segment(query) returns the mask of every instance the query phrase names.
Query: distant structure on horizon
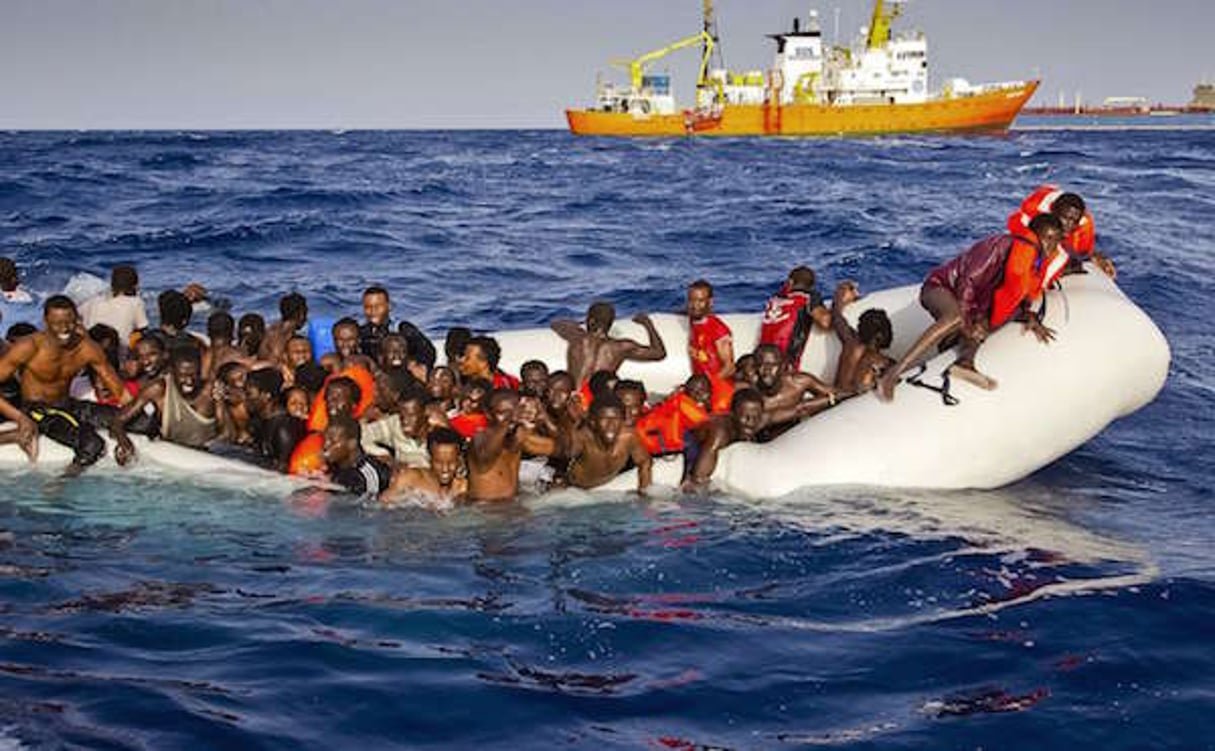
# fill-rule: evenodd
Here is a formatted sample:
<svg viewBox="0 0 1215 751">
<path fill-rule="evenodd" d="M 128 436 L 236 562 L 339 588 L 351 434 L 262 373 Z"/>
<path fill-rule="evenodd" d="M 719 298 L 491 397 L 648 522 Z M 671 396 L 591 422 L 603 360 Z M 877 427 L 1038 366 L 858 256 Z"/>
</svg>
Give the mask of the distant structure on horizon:
<svg viewBox="0 0 1215 751">
<path fill-rule="evenodd" d="M 1195 86 L 1193 90 L 1193 98 L 1187 106 L 1188 109 L 1206 111 L 1210 111 L 1215 110 L 1215 84 L 1203 82 Z"/>
<path fill-rule="evenodd" d="M 1022 113 L 1026 115 L 1070 116 L 1082 115 L 1127 117 L 1142 116 L 1164 116 L 1180 114 L 1198 114 L 1215 112 L 1215 84 L 1203 82 L 1194 87 L 1192 100 L 1186 105 L 1168 105 L 1160 103 L 1152 104 L 1143 96 L 1109 96 L 1099 106 L 1091 106 L 1083 104 L 1080 92 L 1076 92 L 1074 106 L 1067 106 L 1061 91 L 1058 106 L 1026 107 Z"/>
</svg>

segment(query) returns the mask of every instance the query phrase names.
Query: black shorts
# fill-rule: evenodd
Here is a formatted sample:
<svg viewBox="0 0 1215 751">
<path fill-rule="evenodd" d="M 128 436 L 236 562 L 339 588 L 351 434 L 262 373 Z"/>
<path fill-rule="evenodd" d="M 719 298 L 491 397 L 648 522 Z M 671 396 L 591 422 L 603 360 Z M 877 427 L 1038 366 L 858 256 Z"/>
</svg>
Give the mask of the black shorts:
<svg viewBox="0 0 1215 751">
<path fill-rule="evenodd" d="M 73 464 L 82 467 L 90 466 L 98 461 L 105 453 L 106 443 L 98 434 L 92 422 L 85 415 L 84 403 L 70 401 L 55 405 L 37 403 L 26 405 L 25 412 L 37 425 L 39 433 L 74 451 Z"/>
</svg>

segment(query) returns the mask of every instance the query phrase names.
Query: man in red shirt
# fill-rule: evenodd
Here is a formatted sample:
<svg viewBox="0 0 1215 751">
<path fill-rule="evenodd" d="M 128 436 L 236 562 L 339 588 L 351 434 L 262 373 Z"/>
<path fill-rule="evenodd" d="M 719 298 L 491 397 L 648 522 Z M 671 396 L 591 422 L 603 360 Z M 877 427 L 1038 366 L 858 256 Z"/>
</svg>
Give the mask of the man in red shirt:
<svg viewBox="0 0 1215 751">
<path fill-rule="evenodd" d="M 702 279 L 694 282 L 689 286 L 687 294 L 687 309 L 689 317 L 689 336 L 688 351 L 693 375 L 704 374 L 714 381 L 728 381 L 734 376 L 735 364 L 731 330 L 723 321 L 712 313 L 713 291 L 711 283 Z"/>
</svg>

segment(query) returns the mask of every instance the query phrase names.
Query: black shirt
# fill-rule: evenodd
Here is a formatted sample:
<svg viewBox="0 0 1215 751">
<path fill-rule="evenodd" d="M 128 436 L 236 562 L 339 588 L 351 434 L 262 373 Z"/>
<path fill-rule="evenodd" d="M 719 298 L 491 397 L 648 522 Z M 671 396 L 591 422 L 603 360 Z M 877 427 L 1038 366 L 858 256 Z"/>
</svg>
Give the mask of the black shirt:
<svg viewBox="0 0 1215 751">
<path fill-rule="evenodd" d="M 283 412 L 272 416 L 264 421 L 256 419 L 250 427 L 258 451 L 277 471 L 286 471 L 289 465 L 291 456 L 296 446 L 307 433 L 305 421 Z"/>
<path fill-rule="evenodd" d="M 335 472 L 332 477 L 333 482 L 343 487 L 350 492 L 364 498 L 377 496 L 389 487 L 391 479 L 391 471 L 388 465 L 364 453 L 353 468 L 340 469 Z"/>
<path fill-rule="evenodd" d="M 387 320 L 384 324 L 375 324 L 367 321 L 359 326 L 360 348 L 362 354 L 378 362 L 381 344 L 384 337 L 391 333 L 390 324 Z"/>
</svg>

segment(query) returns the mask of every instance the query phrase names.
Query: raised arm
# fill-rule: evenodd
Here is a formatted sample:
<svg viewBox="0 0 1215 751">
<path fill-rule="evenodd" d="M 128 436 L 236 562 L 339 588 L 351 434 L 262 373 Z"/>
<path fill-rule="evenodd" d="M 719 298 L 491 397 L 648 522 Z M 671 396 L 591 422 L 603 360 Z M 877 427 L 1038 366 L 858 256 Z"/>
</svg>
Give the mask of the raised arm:
<svg viewBox="0 0 1215 751">
<path fill-rule="evenodd" d="M 645 314 L 638 314 L 631 319 L 646 330 L 648 341 L 646 346 L 630 340 L 627 341 L 628 347 L 623 354 L 625 358 L 636 361 L 660 361 L 666 358 L 667 353 L 664 343 L 651 318 Z"/>
<path fill-rule="evenodd" d="M 842 282 L 837 287 L 833 297 L 830 318 L 831 327 L 844 345 L 859 344 L 859 338 L 856 332 L 846 319 L 844 315 L 844 309 L 859 297 L 859 292 L 855 284 L 851 282 Z"/>
<path fill-rule="evenodd" d="M 569 342 L 577 341 L 585 336 L 585 332 L 577 322 L 570 319 L 558 319 L 550 322 L 550 328 L 563 339 Z"/>
</svg>

